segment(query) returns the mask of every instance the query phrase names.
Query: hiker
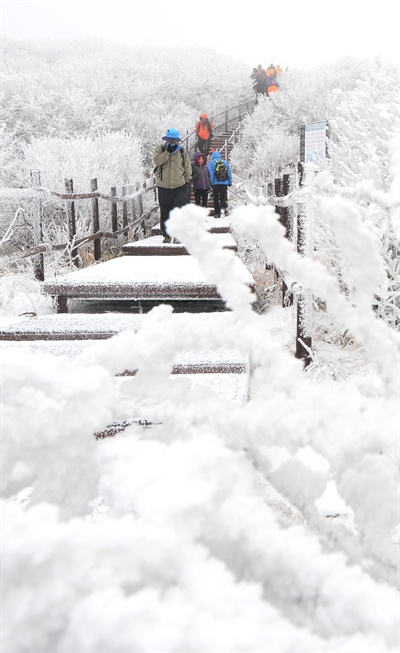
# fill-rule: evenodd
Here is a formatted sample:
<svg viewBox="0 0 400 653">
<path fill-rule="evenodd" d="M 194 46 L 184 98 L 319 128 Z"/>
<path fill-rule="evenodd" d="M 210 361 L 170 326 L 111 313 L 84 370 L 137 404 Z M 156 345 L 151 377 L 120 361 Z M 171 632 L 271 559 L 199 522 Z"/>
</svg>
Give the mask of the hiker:
<svg viewBox="0 0 400 653">
<path fill-rule="evenodd" d="M 270 94 L 276 92 L 280 90 L 279 84 L 275 78 L 271 77 L 267 78 L 267 94 L 269 98 Z"/>
<path fill-rule="evenodd" d="M 211 187 L 210 176 L 206 161 L 206 157 L 201 152 L 197 152 L 194 156 L 194 159 L 192 167 L 192 181 L 196 206 L 197 205 L 202 205 L 203 207 L 207 207 L 209 191 Z"/>
<path fill-rule="evenodd" d="M 280 76 L 281 75 L 283 71 L 282 67 L 278 64 L 276 67 L 276 76 Z"/>
<path fill-rule="evenodd" d="M 190 159 L 188 154 L 181 144 L 180 132 L 176 129 L 172 128 L 167 130 L 166 134 L 161 139 L 165 142 L 156 146 L 153 157 L 155 180 L 158 192 L 158 198 L 160 209 L 160 227 L 164 238 L 163 242 L 172 242 L 166 230 L 166 223 L 169 217 L 170 211 L 175 208 L 180 207 L 188 203 L 189 199 L 188 195 L 192 173 L 192 169 Z"/>
<path fill-rule="evenodd" d="M 266 74 L 260 63 L 257 68 L 258 69 L 253 70 L 252 76 L 254 80 L 254 90 L 257 95 L 266 93 Z"/>
<path fill-rule="evenodd" d="M 267 69 L 266 72 L 266 76 L 276 78 L 276 69 L 273 63 L 271 63 Z"/>
<path fill-rule="evenodd" d="M 213 126 L 208 117 L 207 113 L 203 113 L 199 115 L 199 120 L 196 124 L 195 130 L 197 137 L 197 142 L 196 144 L 197 150 L 204 154 L 206 157 L 208 156 L 211 144 L 211 140 L 213 136 Z"/>
<path fill-rule="evenodd" d="M 223 159 L 220 152 L 217 151 L 212 154 L 211 159 L 208 165 L 213 194 L 214 210 L 214 218 L 220 218 L 222 209 L 226 216 L 228 212 L 227 187 L 232 185 L 232 174 L 229 162 Z"/>
</svg>

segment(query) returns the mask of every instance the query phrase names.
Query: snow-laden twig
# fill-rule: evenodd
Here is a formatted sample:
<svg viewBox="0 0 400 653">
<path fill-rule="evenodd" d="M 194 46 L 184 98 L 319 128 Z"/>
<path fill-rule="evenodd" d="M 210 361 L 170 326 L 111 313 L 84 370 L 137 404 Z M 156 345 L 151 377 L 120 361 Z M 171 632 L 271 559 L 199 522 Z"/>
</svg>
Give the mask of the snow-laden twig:
<svg viewBox="0 0 400 653">
<path fill-rule="evenodd" d="M 25 212 L 23 208 L 19 207 L 15 213 L 13 219 L 7 229 L 4 235 L 0 241 L 0 246 L 1 246 L 10 240 L 14 232 L 13 231 L 13 226 L 18 218 L 20 214 Z"/>
</svg>

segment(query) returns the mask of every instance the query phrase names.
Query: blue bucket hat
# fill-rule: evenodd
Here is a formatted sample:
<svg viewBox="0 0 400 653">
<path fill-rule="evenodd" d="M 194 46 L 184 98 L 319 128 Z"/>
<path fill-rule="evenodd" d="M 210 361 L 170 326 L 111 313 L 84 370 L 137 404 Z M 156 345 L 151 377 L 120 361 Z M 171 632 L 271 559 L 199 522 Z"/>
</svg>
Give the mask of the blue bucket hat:
<svg viewBox="0 0 400 653">
<path fill-rule="evenodd" d="M 181 141 L 180 135 L 178 130 L 173 128 L 169 129 L 168 129 L 165 135 L 165 136 L 162 137 L 162 140 L 176 140 Z"/>
</svg>

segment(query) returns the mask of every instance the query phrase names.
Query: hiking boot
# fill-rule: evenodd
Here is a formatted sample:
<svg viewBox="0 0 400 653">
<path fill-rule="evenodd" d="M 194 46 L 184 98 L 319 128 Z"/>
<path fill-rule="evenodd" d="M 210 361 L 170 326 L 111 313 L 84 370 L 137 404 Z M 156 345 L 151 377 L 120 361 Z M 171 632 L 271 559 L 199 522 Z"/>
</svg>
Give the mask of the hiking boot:
<svg viewBox="0 0 400 653">
<path fill-rule="evenodd" d="M 165 238 L 164 236 L 163 243 L 171 243 L 171 237 L 166 236 Z"/>
</svg>

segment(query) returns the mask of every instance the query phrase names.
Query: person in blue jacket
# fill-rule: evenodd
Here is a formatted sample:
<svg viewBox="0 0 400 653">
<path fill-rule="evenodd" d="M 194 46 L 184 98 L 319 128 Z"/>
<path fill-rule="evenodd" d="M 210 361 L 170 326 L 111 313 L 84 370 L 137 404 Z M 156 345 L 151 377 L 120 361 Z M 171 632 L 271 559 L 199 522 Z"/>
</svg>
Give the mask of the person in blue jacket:
<svg viewBox="0 0 400 653">
<path fill-rule="evenodd" d="M 228 209 L 227 188 L 232 185 L 232 172 L 228 161 L 224 160 L 219 151 L 214 151 L 211 156 L 208 166 L 212 188 L 214 207 L 214 218 L 221 218 L 221 211 L 224 211 L 226 216 L 228 213 Z"/>
</svg>

